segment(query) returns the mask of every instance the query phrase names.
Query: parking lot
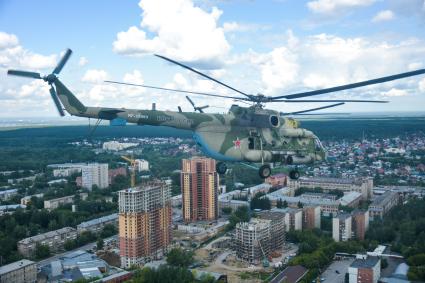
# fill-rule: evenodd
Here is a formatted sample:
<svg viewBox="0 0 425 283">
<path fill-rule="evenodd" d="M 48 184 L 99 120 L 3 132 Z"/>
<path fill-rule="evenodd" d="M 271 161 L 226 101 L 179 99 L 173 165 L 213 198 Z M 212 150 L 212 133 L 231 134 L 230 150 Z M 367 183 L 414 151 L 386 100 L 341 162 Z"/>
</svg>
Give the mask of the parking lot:
<svg viewBox="0 0 425 283">
<path fill-rule="evenodd" d="M 354 260 L 355 259 L 347 259 L 343 260 L 339 260 L 335 261 L 326 269 L 324 273 L 322 273 L 321 278 L 323 278 L 323 282 L 330 283 L 344 283 L 345 278 L 345 274 L 348 272 L 348 268 L 350 265 Z"/>
</svg>

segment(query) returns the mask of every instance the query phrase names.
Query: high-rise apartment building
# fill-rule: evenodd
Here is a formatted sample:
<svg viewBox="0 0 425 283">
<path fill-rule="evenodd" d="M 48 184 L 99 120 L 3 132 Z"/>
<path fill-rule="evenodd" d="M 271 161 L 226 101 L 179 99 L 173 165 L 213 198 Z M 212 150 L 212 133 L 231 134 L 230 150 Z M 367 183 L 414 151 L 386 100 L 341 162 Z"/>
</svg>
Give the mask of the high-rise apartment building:
<svg viewBox="0 0 425 283">
<path fill-rule="evenodd" d="M 182 192 L 183 218 L 185 222 L 192 222 L 202 220 L 215 220 L 218 216 L 218 190 L 219 178 L 215 168 L 216 164 L 214 159 L 194 157 L 196 158 L 182 160 L 181 184 Z"/>
<path fill-rule="evenodd" d="M 93 186 L 94 185 L 95 185 L 100 188 L 107 188 L 109 184 L 108 171 L 108 164 L 91 163 L 86 165 L 82 167 L 82 187 L 91 190 Z"/>
<path fill-rule="evenodd" d="M 319 206 L 306 206 L 304 207 L 303 208 L 303 229 L 312 229 L 316 228 L 320 229 L 321 225 L 321 207 Z"/>
<path fill-rule="evenodd" d="M 352 229 L 354 232 L 355 237 L 360 240 L 364 240 L 365 238 L 366 231 L 368 230 L 369 224 L 369 212 L 370 211 L 357 209 L 352 212 Z"/>
<path fill-rule="evenodd" d="M 352 219 L 351 215 L 347 213 L 342 213 L 344 214 L 340 214 L 333 218 L 332 226 L 333 232 L 332 234 L 333 238 L 336 242 L 342 241 L 346 241 L 350 239 L 351 239 L 352 233 Z"/>
<path fill-rule="evenodd" d="M 172 240 L 172 229 L 171 190 L 169 186 L 162 182 L 157 181 L 137 187 L 119 191 L 119 238 L 120 248 L 121 266 L 127 268 L 133 265 L 139 265 L 154 259 L 160 259 L 166 251 Z"/>
</svg>

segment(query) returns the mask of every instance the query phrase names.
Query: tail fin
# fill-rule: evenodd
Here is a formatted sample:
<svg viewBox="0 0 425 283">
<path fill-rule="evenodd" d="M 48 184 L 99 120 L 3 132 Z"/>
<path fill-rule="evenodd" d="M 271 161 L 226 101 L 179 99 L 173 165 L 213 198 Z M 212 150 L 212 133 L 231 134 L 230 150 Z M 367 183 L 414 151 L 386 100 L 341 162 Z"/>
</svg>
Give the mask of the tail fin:
<svg viewBox="0 0 425 283">
<path fill-rule="evenodd" d="M 54 84 L 56 88 L 56 92 L 59 99 L 67 112 L 72 115 L 78 116 L 85 113 L 87 111 L 87 107 L 83 105 L 67 87 L 58 79 L 54 80 Z"/>
</svg>

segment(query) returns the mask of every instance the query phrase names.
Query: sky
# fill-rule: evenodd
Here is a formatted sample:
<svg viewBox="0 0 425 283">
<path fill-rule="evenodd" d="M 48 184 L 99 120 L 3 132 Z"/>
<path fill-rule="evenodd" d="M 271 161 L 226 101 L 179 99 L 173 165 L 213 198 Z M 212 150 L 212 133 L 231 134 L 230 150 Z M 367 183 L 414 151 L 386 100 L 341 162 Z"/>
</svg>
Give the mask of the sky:
<svg viewBox="0 0 425 283">
<path fill-rule="evenodd" d="M 71 48 L 74 53 L 59 76 L 61 80 L 86 106 L 98 106 L 149 109 L 154 101 L 160 110 L 176 110 L 179 105 L 185 111 L 193 111 L 184 94 L 103 83 L 106 79 L 124 82 L 237 96 L 238 94 L 188 71 L 157 58 L 152 54 L 160 54 L 194 67 L 244 92 L 274 96 L 335 86 L 413 70 L 425 68 L 425 0 L 275 0 L 271 1 L 217 0 L 144 0 L 136 1 L 90 0 L 58 1 L 48 0 L 24 1 L 0 0 L 0 114 L 0 118 L 17 117 L 56 117 L 57 113 L 50 98 L 47 84 L 41 80 L 6 76 L 7 69 L 15 69 L 50 73 L 66 48 Z M 389 104 L 348 104 L 332 109 L 332 112 L 352 112 L 424 111 L 425 101 L 425 75 L 393 82 L 319 96 L 314 98 L 367 99 L 390 100 Z M 206 111 L 223 113 L 235 102 L 230 99 L 205 98 L 193 95 L 192 99 L 199 105 L 211 105 Z M 269 103 L 266 107 L 286 112 L 322 106 L 327 103 Z"/>
</svg>

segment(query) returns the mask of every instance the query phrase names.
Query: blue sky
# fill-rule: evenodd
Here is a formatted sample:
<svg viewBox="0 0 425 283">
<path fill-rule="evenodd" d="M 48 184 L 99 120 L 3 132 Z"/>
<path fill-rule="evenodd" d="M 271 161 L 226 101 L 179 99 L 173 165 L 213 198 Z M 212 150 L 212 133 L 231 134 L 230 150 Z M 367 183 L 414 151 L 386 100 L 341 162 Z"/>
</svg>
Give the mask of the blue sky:
<svg viewBox="0 0 425 283">
<path fill-rule="evenodd" d="M 0 113 L 0 117 L 29 116 L 55 116 L 56 112 L 49 98 L 47 86 L 41 81 L 5 76 L 8 68 L 40 71 L 46 73 L 52 70 L 62 51 L 69 47 L 75 52 L 61 74 L 61 79 L 87 105 L 136 108 L 147 108 L 155 101 L 160 109 L 175 109 L 178 104 L 186 111 L 192 110 L 183 95 L 131 87 L 123 87 L 102 83 L 106 79 L 233 95 L 230 91 L 160 60 L 151 54 L 158 53 L 197 67 L 243 91 L 271 95 L 281 95 L 299 91 L 329 87 L 421 68 L 425 68 L 425 0 L 322 0 L 300 1 L 291 0 L 269 1 L 220 1 L 170 0 L 115 1 L 108 0 L 76 1 L 20 1 L 2 0 L 0 5 L 0 101 L 6 110 Z M 382 111 L 421 111 L 425 102 L 425 75 L 397 82 L 324 96 L 319 98 L 356 98 L 387 99 L 392 102 L 385 105 L 348 104 L 334 110 L 345 112 Z M 267 106 L 284 112 L 320 106 L 317 104 L 295 105 L 269 105 Z M 234 102 L 207 98 L 207 103 L 216 107 L 208 110 L 222 112 Z M 206 102 L 204 98 L 193 96 L 201 104 Z"/>
</svg>

